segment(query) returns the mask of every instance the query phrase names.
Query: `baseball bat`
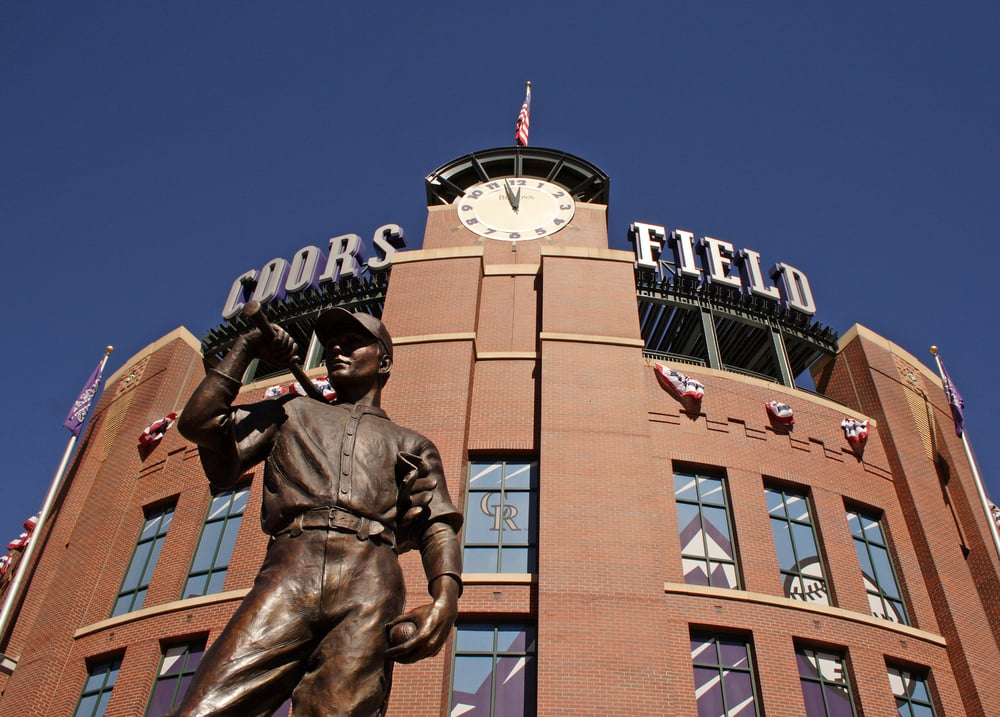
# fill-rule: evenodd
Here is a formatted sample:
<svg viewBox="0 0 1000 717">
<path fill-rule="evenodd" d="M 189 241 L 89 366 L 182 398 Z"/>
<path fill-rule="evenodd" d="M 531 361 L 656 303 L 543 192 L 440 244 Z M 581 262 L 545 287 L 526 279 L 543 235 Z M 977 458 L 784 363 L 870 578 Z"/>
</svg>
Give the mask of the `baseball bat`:
<svg viewBox="0 0 1000 717">
<path fill-rule="evenodd" d="M 262 311 L 260 302 L 256 300 L 251 300 L 243 307 L 243 315 L 251 321 L 267 341 L 273 341 L 275 334 L 271 325 Z M 293 359 L 289 365 L 290 371 L 309 397 L 325 402 L 328 402 L 321 392 L 307 375 L 298 360 Z"/>
</svg>

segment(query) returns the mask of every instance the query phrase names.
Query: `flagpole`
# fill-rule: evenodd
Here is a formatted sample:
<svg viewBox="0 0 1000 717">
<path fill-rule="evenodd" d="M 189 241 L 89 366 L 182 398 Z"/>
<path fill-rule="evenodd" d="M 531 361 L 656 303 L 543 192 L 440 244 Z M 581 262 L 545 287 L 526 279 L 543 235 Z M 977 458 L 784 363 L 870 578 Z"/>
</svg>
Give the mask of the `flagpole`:
<svg viewBox="0 0 1000 717">
<path fill-rule="evenodd" d="M 965 453 L 972 472 L 975 484 L 982 508 L 987 517 L 987 521 L 989 526 L 995 549 L 1000 558 L 1000 536 L 997 525 L 989 506 L 989 501 L 986 495 L 976 462 L 971 450 L 966 431 L 963 427 L 960 437 L 962 441 Z M 947 381 L 942 363 L 939 357 L 937 346 L 931 346 L 930 351 L 934 357 L 939 373 L 943 382 Z"/>
<path fill-rule="evenodd" d="M 0 615 L 0 645 L 5 644 L 12 617 L 22 586 L 33 569 L 31 562 L 38 546 L 42 542 L 41 536 L 56 499 L 61 489 L 73 450 L 78 439 L 78 433 L 71 433 L 61 461 L 56 471 L 42 507 L 38 515 L 38 521 L 32 533 L 32 538 L 28 543 L 17 566 L 14 577 L 9 587 Z M 114 347 L 108 346 L 96 372 L 100 377 Z"/>
</svg>

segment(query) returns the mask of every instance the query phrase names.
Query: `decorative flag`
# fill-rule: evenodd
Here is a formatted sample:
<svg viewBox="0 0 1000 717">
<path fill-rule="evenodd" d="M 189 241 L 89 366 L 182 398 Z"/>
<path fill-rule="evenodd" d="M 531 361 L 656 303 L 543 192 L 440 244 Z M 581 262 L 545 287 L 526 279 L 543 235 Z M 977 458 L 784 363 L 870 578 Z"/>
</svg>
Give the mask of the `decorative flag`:
<svg viewBox="0 0 1000 717">
<path fill-rule="evenodd" d="M 661 364 L 655 364 L 654 370 L 662 385 L 680 398 L 689 398 L 699 401 L 704 397 L 704 385 L 698 381 Z"/>
<path fill-rule="evenodd" d="M 788 404 L 772 400 L 765 405 L 769 414 L 778 422 L 786 425 L 790 425 L 794 424 L 793 410 Z"/>
<path fill-rule="evenodd" d="M 527 146 L 528 142 L 530 118 L 531 82 L 526 82 L 526 96 L 516 122 L 515 138 L 517 146 Z"/>
<path fill-rule="evenodd" d="M 71 408 L 63 425 L 75 436 L 79 436 L 84 422 L 98 390 L 107 356 L 105 356 L 101 361 L 85 384 L 79 396 Z"/>
<path fill-rule="evenodd" d="M 13 557 L 11 553 L 5 553 L 0 559 L 0 577 L 6 574 L 10 567 Z"/>
<path fill-rule="evenodd" d="M 8 543 L 7 549 L 11 551 L 18 551 L 22 550 L 26 547 L 37 524 L 39 516 L 35 515 L 24 521 L 23 525 L 25 530 L 15 539 Z"/>
<path fill-rule="evenodd" d="M 286 385 L 278 384 L 267 387 L 264 392 L 264 399 L 275 398 L 281 395 L 287 394 L 290 388 Z"/>
<path fill-rule="evenodd" d="M 278 397 L 290 393 L 298 395 L 308 396 L 300 384 L 296 382 L 289 384 L 279 384 L 271 386 L 265 389 L 264 394 L 265 399 Z M 322 376 L 311 379 L 313 383 L 322 393 L 324 397 L 329 401 L 335 400 L 336 392 L 331 385 L 327 376 Z"/>
<path fill-rule="evenodd" d="M 138 440 L 140 445 L 155 445 L 161 440 L 167 431 L 174 423 L 177 417 L 177 413 L 173 412 L 154 422 L 145 428 L 140 435 Z"/>
<path fill-rule="evenodd" d="M 992 517 L 999 529 L 1000 527 L 1000 507 L 999 507 L 991 501 L 990 504 L 990 509 Z"/>
<path fill-rule="evenodd" d="M 841 424 L 844 431 L 847 441 L 853 445 L 860 445 L 866 442 L 868 437 L 868 420 L 861 421 L 851 418 L 845 418 Z"/>
<path fill-rule="evenodd" d="M 944 366 L 943 361 L 939 360 L 944 386 L 945 393 L 951 409 L 955 426 L 956 435 L 960 437 L 963 435 L 965 423 L 964 418 L 964 401 L 951 380 Z"/>
</svg>

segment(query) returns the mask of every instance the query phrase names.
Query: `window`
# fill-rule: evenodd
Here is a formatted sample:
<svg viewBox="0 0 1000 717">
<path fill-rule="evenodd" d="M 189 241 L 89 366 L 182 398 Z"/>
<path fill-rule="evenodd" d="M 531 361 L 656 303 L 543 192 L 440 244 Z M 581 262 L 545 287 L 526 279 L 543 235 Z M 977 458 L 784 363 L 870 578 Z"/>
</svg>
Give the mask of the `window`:
<svg viewBox="0 0 1000 717">
<path fill-rule="evenodd" d="M 856 511 L 847 510 L 847 519 L 854 542 L 862 573 L 862 577 L 869 597 L 869 605 L 874 616 L 904 624 L 909 624 L 905 608 L 885 537 L 879 520 Z"/>
<path fill-rule="evenodd" d="M 102 717 L 105 713 L 121 664 L 121 658 L 118 657 L 92 664 L 88 670 L 88 675 L 79 701 L 73 717 Z"/>
<path fill-rule="evenodd" d="M 756 703 L 756 681 L 748 641 L 738 637 L 693 633 L 691 637 L 691 652 L 699 717 L 754 717 L 759 714 Z"/>
<path fill-rule="evenodd" d="M 459 717 L 530 717 L 536 714 L 536 673 L 535 669 L 536 635 L 534 627 L 510 624 L 468 624 L 458 626 L 457 630 L 450 716 Z"/>
<path fill-rule="evenodd" d="M 187 690 L 192 676 L 200 662 L 205 649 L 205 642 L 203 639 L 197 642 L 170 646 L 165 649 L 157 678 L 146 713 L 147 717 L 162 717 L 171 709 L 177 706 Z"/>
<path fill-rule="evenodd" d="M 740 588 L 728 503 L 724 478 L 679 471 L 674 474 L 675 495 L 685 583 L 730 588 Z"/>
<path fill-rule="evenodd" d="M 888 671 L 889 681 L 900 717 L 934 717 L 935 714 L 928 687 L 926 677 L 905 668 L 889 666 Z"/>
<path fill-rule="evenodd" d="M 851 717 L 855 714 L 845 667 L 843 656 L 834 652 L 804 648 L 798 648 L 796 652 L 800 681 L 806 708 L 805 717 Z"/>
<path fill-rule="evenodd" d="M 472 573 L 528 573 L 537 571 L 537 498 L 538 464 L 534 461 L 497 461 L 471 461 L 467 494 L 468 498 L 464 535 L 464 571 Z"/>
<path fill-rule="evenodd" d="M 808 497 L 779 488 L 765 488 L 771 525 L 785 596 L 793 599 L 830 605 L 829 590 L 818 548 L 818 542 L 811 515 Z"/>
<path fill-rule="evenodd" d="M 213 497 L 184 590 L 183 595 L 187 598 L 221 592 L 249 493 L 249 486 L 244 486 L 218 494 Z"/>
<path fill-rule="evenodd" d="M 149 512 L 146 518 L 111 614 L 112 617 L 142 608 L 148 587 L 174 513 L 174 507 L 170 506 Z"/>
</svg>

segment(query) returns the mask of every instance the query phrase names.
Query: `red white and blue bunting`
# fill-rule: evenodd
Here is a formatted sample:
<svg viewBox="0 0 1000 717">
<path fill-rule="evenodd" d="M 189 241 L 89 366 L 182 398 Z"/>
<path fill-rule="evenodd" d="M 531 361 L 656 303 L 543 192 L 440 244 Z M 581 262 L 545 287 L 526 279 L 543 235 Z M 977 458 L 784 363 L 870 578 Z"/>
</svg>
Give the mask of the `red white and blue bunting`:
<svg viewBox="0 0 1000 717">
<path fill-rule="evenodd" d="M 308 395 L 298 382 L 284 384 L 278 384 L 267 387 L 264 392 L 264 399 L 274 398 L 291 393 L 298 395 Z M 322 376 L 311 379 L 313 384 L 321 391 L 323 395 L 329 402 L 336 398 L 336 391 L 331 385 L 327 376 Z"/>
<path fill-rule="evenodd" d="M 770 416 L 777 422 L 786 425 L 790 425 L 794 424 L 794 415 L 792 407 L 785 403 L 774 400 L 764 403 Z"/>
<path fill-rule="evenodd" d="M 138 439 L 139 444 L 145 446 L 157 444 L 163 437 L 176 420 L 178 413 L 172 412 L 166 416 L 153 422 L 143 430 Z"/>
<path fill-rule="evenodd" d="M 869 432 L 867 420 L 861 421 L 851 418 L 845 418 L 841 424 L 847 440 L 851 445 L 856 446 L 862 445 L 867 441 Z"/>
<path fill-rule="evenodd" d="M 654 364 L 654 371 L 662 386 L 679 398 L 686 398 L 699 401 L 704 397 L 704 385 L 698 381 L 661 364 Z"/>
<path fill-rule="evenodd" d="M 24 530 L 18 537 L 8 543 L 7 548 L 10 551 L 20 551 L 25 549 L 38 522 L 38 516 L 36 515 L 25 520 L 23 524 Z"/>
</svg>

